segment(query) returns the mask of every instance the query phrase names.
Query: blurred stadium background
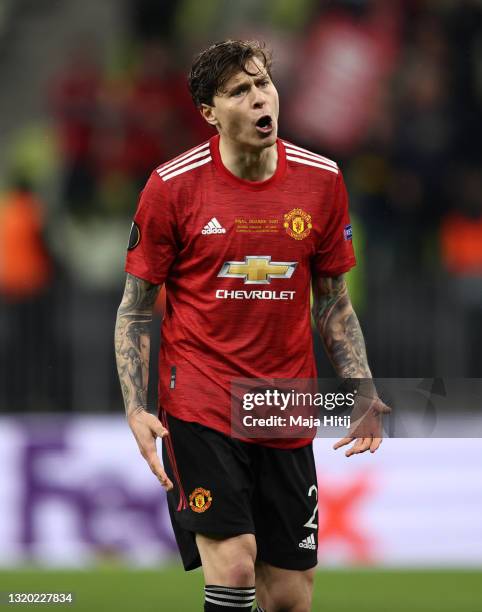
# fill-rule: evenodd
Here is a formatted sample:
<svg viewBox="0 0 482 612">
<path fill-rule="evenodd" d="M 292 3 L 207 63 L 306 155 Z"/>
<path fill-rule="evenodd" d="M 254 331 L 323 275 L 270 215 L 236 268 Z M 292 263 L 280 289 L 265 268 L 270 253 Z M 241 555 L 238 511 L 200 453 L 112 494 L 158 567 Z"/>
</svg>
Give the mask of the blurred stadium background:
<svg viewBox="0 0 482 612">
<path fill-rule="evenodd" d="M 481 166 L 482 8 L 480 0 L 207 0 L 1 0 L 0 15 L 0 591 L 76 591 L 76 609 L 200 610 L 201 574 L 182 575 L 162 493 L 141 459 L 126 425 L 113 364 L 113 322 L 123 286 L 125 247 L 138 193 L 152 168 L 211 135 L 191 105 L 184 79 L 193 54 L 208 43 L 227 37 L 264 39 L 275 52 L 275 79 L 281 95 L 281 135 L 340 162 L 348 185 L 359 266 L 350 274 L 351 292 L 365 332 L 371 366 L 377 377 L 480 377 L 482 358 L 482 178 Z M 327 439 L 315 442 L 320 481 L 320 568 L 313 609 L 319 610 L 482 612 L 482 442 L 477 439 L 387 440 L 378 455 L 348 461 L 330 451 Z M 315 336 L 320 376 L 331 372 Z"/>
</svg>

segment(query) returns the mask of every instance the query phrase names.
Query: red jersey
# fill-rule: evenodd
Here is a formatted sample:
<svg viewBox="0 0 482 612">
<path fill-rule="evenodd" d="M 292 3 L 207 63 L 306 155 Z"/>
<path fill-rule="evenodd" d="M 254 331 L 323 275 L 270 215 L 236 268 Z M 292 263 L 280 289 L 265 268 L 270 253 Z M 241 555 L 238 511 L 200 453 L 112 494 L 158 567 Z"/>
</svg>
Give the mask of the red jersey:
<svg viewBox="0 0 482 612">
<path fill-rule="evenodd" d="M 168 413 L 182 420 L 196 422 L 230 435 L 230 382 L 236 378 L 316 378 L 310 318 L 310 287 L 312 275 L 335 276 L 346 272 L 355 264 L 346 191 L 341 173 L 335 162 L 279 139 L 277 170 L 270 179 L 259 182 L 246 181 L 235 176 L 223 164 L 219 151 L 219 135 L 161 166 L 152 173 L 140 197 L 126 262 L 126 271 L 153 284 L 166 286 L 166 310 L 162 325 L 159 364 L 159 403 Z M 285 439 L 268 441 L 267 445 L 290 448 L 306 445 L 311 440 Z"/>
</svg>

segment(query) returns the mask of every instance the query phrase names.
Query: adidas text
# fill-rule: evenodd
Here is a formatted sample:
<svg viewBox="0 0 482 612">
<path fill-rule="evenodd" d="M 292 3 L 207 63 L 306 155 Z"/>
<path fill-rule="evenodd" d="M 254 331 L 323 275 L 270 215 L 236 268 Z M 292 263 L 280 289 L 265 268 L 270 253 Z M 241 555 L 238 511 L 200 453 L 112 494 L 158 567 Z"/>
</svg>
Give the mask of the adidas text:
<svg viewBox="0 0 482 612">
<path fill-rule="evenodd" d="M 225 228 L 203 228 L 202 232 L 200 232 L 204 235 L 211 234 L 222 234 L 226 233 L 226 232 Z"/>
</svg>

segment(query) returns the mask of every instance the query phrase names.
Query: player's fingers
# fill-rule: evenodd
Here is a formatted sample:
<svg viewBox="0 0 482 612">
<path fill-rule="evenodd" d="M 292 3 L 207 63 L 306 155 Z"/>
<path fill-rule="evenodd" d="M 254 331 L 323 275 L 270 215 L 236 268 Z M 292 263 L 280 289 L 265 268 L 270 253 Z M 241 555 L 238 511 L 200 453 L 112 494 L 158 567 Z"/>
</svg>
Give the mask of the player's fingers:
<svg viewBox="0 0 482 612">
<path fill-rule="evenodd" d="M 383 440 L 383 438 L 373 438 L 370 447 L 370 452 L 373 453 L 379 448 Z"/>
<path fill-rule="evenodd" d="M 364 452 L 369 448 L 371 439 L 369 438 L 358 438 L 355 444 L 351 448 L 346 451 L 345 456 L 347 457 Z M 368 445 L 367 443 L 368 440 Z"/>
<path fill-rule="evenodd" d="M 163 486 L 167 491 L 173 488 L 173 484 L 165 472 L 157 454 L 158 453 L 150 454 L 147 459 L 149 466 L 151 470 L 156 476 Z"/>
<path fill-rule="evenodd" d="M 354 439 L 353 437 L 345 437 L 336 442 L 333 446 L 333 449 L 336 450 L 341 447 L 351 443 Z"/>
<path fill-rule="evenodd" d="M 164 427 L 160 421 L 159 421 L 153 426 L 153 430 L 157 437 L 162 438 L 163 438 L 169 434 L 168 430 Z"/>
<path fill-rule="evenodd" d="M 372 443 L 372 438 L 370 437 L 368 438 L 363 438 L 362 442 L 359 447 L 357 451 L 358 453 L 362 453 L 365 452 L 370 449 L 371 441 Z"/>
</svg>

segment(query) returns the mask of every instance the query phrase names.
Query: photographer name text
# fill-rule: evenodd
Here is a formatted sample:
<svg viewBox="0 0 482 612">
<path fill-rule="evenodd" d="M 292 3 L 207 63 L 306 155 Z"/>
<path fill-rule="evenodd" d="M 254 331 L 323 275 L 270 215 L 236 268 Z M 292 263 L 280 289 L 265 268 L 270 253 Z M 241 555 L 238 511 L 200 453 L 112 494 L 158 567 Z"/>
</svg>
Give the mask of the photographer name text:
<svg viewBox="0 0 482 612">
<path fill-rule="evenodd" d="M 322 418 L 309 416 L 305 417 L 298 415 L 291 415 L 287 417 L 283 417 L 278 415 L 272 415 L 266 418 L 256 417 L 252 415 L 245 415 L 242 420 L 244 427 L 300 427 L 306 428 L 331 427 L 344 427 L 349 428 L 351 424 L 351 416 L 344 416 L 326 415 Z"/>
</svg>

